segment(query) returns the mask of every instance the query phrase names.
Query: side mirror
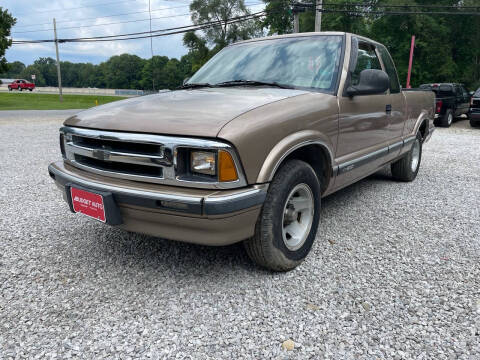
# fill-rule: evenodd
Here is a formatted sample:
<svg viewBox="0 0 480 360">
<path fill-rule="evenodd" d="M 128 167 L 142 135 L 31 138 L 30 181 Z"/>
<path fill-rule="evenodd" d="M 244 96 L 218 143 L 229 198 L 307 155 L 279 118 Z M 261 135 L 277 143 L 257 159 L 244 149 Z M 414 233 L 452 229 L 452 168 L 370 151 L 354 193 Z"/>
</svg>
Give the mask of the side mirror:
<svg viewBox="0 0 480 360">
<path fill-rule="evenodd" d="M 371 69 L 366 69 L 361 72 L 358 85 L 348 87 L 346 93 L 351 97 L 359 95 L 368 95 L 381 94 L 386 92 L 390 87 L 390 81 L 389 77 L 387 73 L 381 70 Z"/>
<path fill-rule="evenodd" d="M 191 77 L 188 77 L 183 80 L 183 84 L 181 85 L 185 85 L 188 81 L 190 78 Z"/>
<path fill-rule="evenodd" d="M 474 91 L 470 91 L 469 94 L 471 96 L 472 96 L 476 93 Z"/>
</svg>

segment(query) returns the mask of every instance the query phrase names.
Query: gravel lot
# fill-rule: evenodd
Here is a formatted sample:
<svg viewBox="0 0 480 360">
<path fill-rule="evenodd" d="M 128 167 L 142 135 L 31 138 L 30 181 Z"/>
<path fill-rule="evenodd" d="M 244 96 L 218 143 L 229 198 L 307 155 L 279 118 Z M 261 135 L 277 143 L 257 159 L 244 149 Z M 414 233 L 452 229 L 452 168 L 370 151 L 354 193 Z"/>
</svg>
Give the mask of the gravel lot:
<svg viewBox="0 0 480 360">
<path fill-rule="evenodd" d="M 221 248 L 209 248 L 127 233 L 70 213 L 47 173 L 48 162 L 59 158 L 57 127 L 69 112 L 0 112 L 0 316 L 0 358 L 167 358 L 190 359 L 220 358 L 333 359 L 480 359 L 480 130 L 471 129 L 462 122 L 449 129 L 438 129 L 424 150 L 422 166 L 417 180 L 410 184 L 392 182 L 388 169 L 324 199 L 319 232 L 312 253 L 301 267 L 287 274 L 274 274 L 253 266 L 240 245 Z M 282 342 L 292 339 L 296 347 L 291 351 L 282 350 Z"/>
</svg>

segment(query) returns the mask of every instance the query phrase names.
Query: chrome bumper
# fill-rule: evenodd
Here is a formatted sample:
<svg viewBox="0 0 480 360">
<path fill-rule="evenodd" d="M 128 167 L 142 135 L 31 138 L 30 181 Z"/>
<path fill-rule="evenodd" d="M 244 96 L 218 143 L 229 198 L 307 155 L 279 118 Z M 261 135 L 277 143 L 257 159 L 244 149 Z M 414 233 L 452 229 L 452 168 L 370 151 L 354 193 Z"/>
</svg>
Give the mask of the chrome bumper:
<svg viewBox="0 0 480 360">
<path fill-rule="evenodd" d="M 168 193 L 162 193 L 161 191 L 141 190 L 93 181 L 84 177 L 66 171 L 62 162 L 50 164 L 48 168 L 49 174 L 59 186 L 63 187 L 75 185 L 94 191 L 107 192 L 112 194 L 117 204 L 127 204 L 159 210 L 188 214 L 205 216 L 222 215 L 226 215 L 254 207 L 263 204 L 267 193 L 268 185 L 264 185 L 252 186 L 235 190 L 230 190 L 222 194 L 222 191 L 205 191 L 205 195 L 188 196 L 180 194 Z"/>
</svg>

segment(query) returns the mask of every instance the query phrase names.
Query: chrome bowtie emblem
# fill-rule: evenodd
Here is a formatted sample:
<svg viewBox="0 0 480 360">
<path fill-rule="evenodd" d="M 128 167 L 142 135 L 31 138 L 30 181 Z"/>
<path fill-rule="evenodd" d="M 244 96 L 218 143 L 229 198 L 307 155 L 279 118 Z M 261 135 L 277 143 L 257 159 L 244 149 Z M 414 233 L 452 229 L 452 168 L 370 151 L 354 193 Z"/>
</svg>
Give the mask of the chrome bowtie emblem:
<svg viewBox="0 0 480 360">
<path fill-rule="evenodd" d="M 98 160 L 104 161 L 109 159 L 110 157 L 110 152 L 106 150 L 103 150 L 97 149 L 92 151 L 92 157 Z"/>
</svg>

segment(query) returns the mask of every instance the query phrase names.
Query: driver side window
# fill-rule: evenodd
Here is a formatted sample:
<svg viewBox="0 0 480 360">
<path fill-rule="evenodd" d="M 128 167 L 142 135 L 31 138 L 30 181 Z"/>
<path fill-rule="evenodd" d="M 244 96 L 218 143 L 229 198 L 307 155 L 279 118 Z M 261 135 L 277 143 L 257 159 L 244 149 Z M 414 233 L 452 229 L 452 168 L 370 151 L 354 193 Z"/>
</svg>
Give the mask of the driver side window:
<svg viewBox="0 0 480 360">
<path fill-rule="evenodd" d="M 360 76 L 360 73 L 364 70 L 369 69 L 373 69 L 382 70 L 379 60 L 375 51 L 375 47 L 370 44 L 363 42 L 359 42 L 358 47 L 358 53 L 356 66 L 351 76 L 352 85 L 358 85 Z"/>
</svg>

